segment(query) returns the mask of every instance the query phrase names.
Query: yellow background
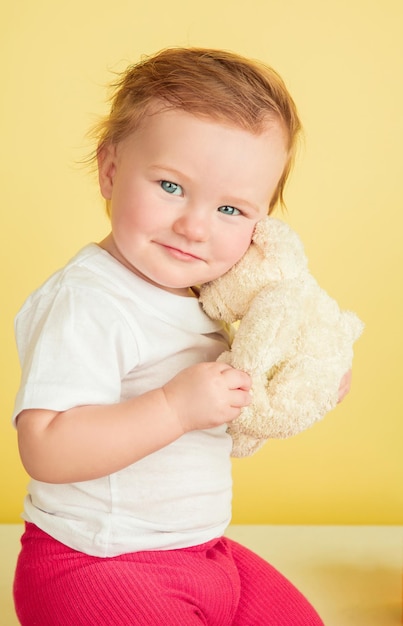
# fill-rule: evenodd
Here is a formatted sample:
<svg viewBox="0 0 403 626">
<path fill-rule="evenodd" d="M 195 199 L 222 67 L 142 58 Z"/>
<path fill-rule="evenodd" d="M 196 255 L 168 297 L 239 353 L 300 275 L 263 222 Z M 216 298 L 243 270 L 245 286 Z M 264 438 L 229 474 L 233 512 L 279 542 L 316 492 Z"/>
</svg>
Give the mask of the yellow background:
<svg viewBox="0 0 403 626">
<path fill-rule="evenodd" d="M 323 287 L 345 307 L 356 310 L 367 326 L 356 347 L 353 388 L 347 400 L 315 427 L 292 440 L 271 442 L 253 458 L 234 462 L 234 521 L 240 523 L 403 524 L 402 307 L 403 228 L 402 167 L 403 124 L 402 119 L 403 6 L 400 0 L 203 0 L 200 4 L 186 1 L 86 0 L 3 0 L 0 18 L 1 65 L 1 265 L 0 522 L 18 522 L 27 478 L 19 463 L 15 433 L 9 422 L 20 375 L 13 334 L 13 318 L 26 296 L 88 241 L 101 239 L 108 227 L 94 177 L 77 164 L 90 147 L 84 137 L 87 129 L 106 108 L 104 87 L 116 72 L 145 54 L 173 45 L 196 45 L 225 48 L 269 62 L 282 74 L 298 104 L 305 128 L 305 141 L 286 197 L 289 209 L 288 220 L 297 229 L 305 243 L 311 269 Z"/>
</svg>

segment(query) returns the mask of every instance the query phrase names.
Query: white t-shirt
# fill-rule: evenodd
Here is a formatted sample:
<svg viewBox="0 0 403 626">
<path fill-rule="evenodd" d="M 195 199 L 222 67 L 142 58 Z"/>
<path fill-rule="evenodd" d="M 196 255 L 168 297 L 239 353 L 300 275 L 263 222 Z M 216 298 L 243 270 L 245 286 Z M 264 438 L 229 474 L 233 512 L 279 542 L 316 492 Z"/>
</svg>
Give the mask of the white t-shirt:
<svg viewBox="0 0 403 626">
<path fill-rule="evenodd" d="M 112 404 L 139 395 L 164 384 L 184 368 L 201 361 L 213 361 L 228 347 L 228 337 L 221 324 L 208 319 L 196 298 L 181 297 L 155 287 L 135 275 L 95 244 L 90 244 L 27 299 L 16 319 L 16 335 L 22 370 L 21 385 L 15 402 L 14 419 L 24 409 L 40 408 L 61 411 L 80 405 Z M 52 484 L 30 480 L 23 517 L 66 545 L 88 554 L 104 557 L 142 550 L 172 549 L 196 545 L 222 535 L 230 520 L 231 510 L 231 440 L 224 425 L 218 428 L 188 433 L 169 445 L 122 470 L 103 478 L 69 484 Z"/>
</svg>

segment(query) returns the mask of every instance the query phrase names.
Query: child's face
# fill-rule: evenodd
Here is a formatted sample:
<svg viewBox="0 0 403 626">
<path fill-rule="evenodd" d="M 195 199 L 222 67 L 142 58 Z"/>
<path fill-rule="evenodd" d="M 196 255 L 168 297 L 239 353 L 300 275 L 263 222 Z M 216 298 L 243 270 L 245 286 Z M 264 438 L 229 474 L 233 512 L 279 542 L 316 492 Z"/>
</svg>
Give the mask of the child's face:
<svg viewBox="0 0 403 626">
<path fill-rule="evenodd" d="M 210 119 L 198 117 L 174 108 L 147 116 L 141 127 L 118 145 L 105 148 L 99 158 L 99 175 L 101 191 L 104 197 L 110 201 L 112 232 L 101 245 L 132 271 L 151 283 L 180 295 L 186 295 L 190 286 L 210 281 L 222 275 L 242 257 L 250 243 L 255 224 L 266 215 L 270 201 L 283 171 L 287 158 L 285 137 L 280 124 L 272 121 L 263 134 L 255 135 L 240 128 L 227 126 Z"/>
</svg>

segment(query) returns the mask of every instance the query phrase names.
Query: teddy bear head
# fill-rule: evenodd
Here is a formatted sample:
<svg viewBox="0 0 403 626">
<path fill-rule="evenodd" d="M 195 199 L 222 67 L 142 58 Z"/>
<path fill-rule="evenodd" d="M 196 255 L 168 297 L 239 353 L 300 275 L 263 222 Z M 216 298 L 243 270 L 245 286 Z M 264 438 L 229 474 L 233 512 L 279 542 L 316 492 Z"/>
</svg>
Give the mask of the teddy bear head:
<svg viewBox="0 0 403 626">
<path fill-rule="evenodd" d="M 200 300 L 205 311 L 212 319 L 222 320 L 229 323 L 242 319 L 255 296 L 267 285 L 286 279 L 293 279 L 307 270 L 307 261 L 301 241 L 295 232 L 286 224 L 280 220 L 268 216 L 257 223 L 250 246 L 242 258 L 223 276 L 209 283 L 202 285 L 200 292 Z"/>
</svg>

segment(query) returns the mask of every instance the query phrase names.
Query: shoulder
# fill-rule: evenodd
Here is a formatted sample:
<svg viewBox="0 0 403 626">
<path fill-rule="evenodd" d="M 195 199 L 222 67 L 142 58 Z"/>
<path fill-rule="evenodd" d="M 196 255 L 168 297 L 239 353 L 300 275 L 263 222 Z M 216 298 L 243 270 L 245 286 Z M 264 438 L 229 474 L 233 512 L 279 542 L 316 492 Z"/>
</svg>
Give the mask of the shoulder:
<svg viewBox="0 0 403 626">
<path fill-rule="evenodd" d="M 102 250 L 93 243 L 82 250 L 61 269 L 52 275 L 47 281 L 28 297 L 15 318 L 15 329 L 17 344 L 21 350 L 24 346 L 37 344 L 40 340 L 52 341 L 64 346 L 67 341 L 74 345 L 79 341 L 88 345 L 93 341 L 99 344 L 111 341 L 129 345 L 133 351 L 136 344 L 137 323 L 136 318 L 128 308 L 121 296 L 124 289 L 119 284 L 118 270 L 115 276 L 111 276 L 108 255 L 104 255 Z"/>
<path fill-rule="evenodd" d="M 79 251 L 65 266 L 54 273 L 26 299 L 16 317 L 17 322 L 22 318 L 36 315 L 46 310 L 54 308 L 58 304 L 72 313 L 89 306 L 93 314 L 101 315 L 111 308 L 116 308 L 123 290 L 121 284 L 125 282 L 126 270 L 111 257 L 95 244 L 89 244 Z"/>
</svg>

